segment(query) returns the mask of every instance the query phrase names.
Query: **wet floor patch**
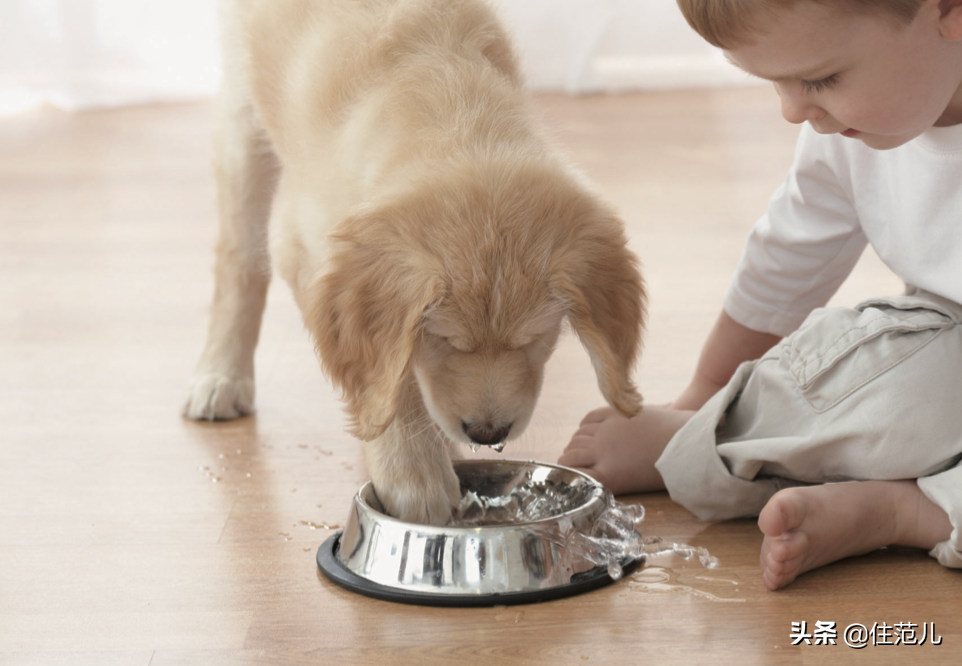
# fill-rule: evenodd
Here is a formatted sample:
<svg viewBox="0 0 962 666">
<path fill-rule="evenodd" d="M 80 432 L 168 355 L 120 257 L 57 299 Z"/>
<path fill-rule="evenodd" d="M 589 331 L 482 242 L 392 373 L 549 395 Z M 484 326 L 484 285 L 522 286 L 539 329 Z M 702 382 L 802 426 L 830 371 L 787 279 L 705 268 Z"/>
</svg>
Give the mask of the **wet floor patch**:
<svg viewBox="0 0 962 666">
<path fill-rule="evenodd" d="M 685 595 L 723 603 L 744 603 L 746 599 L 740 596 L 741 582 L 731 575 L 725 576 L 708 575 L 691 570 L 677 570 L 664 566 L 648 565 L 633 574 L 625 581 L 630 591 L 652 594 L 663 593 Z"/>
</svg>

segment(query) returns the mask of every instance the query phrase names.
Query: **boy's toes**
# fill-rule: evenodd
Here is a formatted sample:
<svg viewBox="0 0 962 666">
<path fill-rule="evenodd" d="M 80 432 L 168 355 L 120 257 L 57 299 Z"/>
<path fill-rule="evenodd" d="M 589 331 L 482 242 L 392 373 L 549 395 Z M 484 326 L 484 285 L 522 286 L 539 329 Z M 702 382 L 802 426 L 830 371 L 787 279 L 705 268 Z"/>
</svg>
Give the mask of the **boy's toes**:
<svg viewBox="0 0 962 666">
<path fill-rule="evenodd" d="M 785 566 L 801 558 L 805 553 L 805 546 L 807 542 L 804 532 L 790 532 L 777 538 L 765 537 L 765 548 L 763 552 L 766 556 L 768 561 L 774 565 Z"/>
<path fill-rule="evenodd" d="M 580 425 L 572 437 L 572 444 L 579 440 L 582 444 L 586 441 L 590 441 L 602 426 L 602 422 L 591 422 Z"/>
<path fill-rule="evenodd" d="M 604 407 L 597 408 L 588 413 L 581 421 L 579 425 L 584 426 L 593 423 L 599 423 L 619 413 L 611 407 L 606 406 Z"/>
<path fill-rule="evenodd" d="M 593 467 L 597 461 L 597 454 L 592 448 L 576 447 L 569 446 L 558 460 L 558 464 L 568 467 L 583 469 L 587 469 Z"/>
<path fill-rule="evenodd" d="M 759 514 L 758 523 L 759 528 L 767 537 L 778 537 L 800 526 L 804 517 L 804 512 L 797 499 L 796 489 L 791 488 L 778 491 L 767 503 Z"/>
<path fill-rule="evenodd" d="M 774 591 L 786 586 L 794 580 L 794 576 L 789 576 L 782 572 L 763 568 L 762 575 L 763 582 L 768 589 Z"/>
<path fill-rule="evenodd" d="M 805 552 L 807 544 L 807 540 L 806 535 L 802 532 L 791 532 L 776 539 L 773 539 L 769 549 L 769 556 L 772 562 L 779 563 L 788 566 L 793 562 L 801 559 Z"/>
<path fill-rule="evenodd" d="M 807 546 L 807 538 L 803 532 L 790 532 L 776 538 L 766 537 L 763 543 L 760 559 L 763 580 L 768 588 L 774 590 L 786 586 L 798 576 L 802 569 L 803 559 Z"/>
<path fill-rule="evenodd" d="M 564 450 L 566 452 L 577 449 L 594 448 L 597 446 L 596 432 L 597 434 L 597 426 L 593 425 L 588 425 L 580 428 L 576 431 L 567 445 Z"/>
<path fill-rule="evenodd" d="M 771 590 L 775 590 L 783 588 L 793 582 L 800 572 L 800 568 L 797 560 L 786 562 L 774 562 L 770 561 L 762 565 L 762 579 L 767 588 Z"/>
</svg>

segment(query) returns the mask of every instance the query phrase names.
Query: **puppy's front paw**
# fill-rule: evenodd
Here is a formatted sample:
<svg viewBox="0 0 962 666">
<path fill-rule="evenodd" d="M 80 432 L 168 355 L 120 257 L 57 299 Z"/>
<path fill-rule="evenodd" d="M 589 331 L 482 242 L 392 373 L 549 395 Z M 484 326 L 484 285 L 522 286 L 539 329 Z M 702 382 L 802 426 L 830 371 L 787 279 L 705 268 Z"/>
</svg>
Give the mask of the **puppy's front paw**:
<svg viewBox="0 0 962 666">
<path fill-rule="evenodd" d="M 388 514 L 406 522 L 442 526 L 450 521 L 453 509 L 460 503 L 460 484 L 452 468 L 441 477 L 431 478 L 421 478 L 420 483 L 412 483 L 412 479 L 374 480 L 374 486 L 379 500 Z"/>
<path fill-rule="evenodd" d="M 214 373 L 200 373 L 195 376 L 188 390 L 182 412 L 185 417 L 195 420 L 230 420 L 252 413 L 254 409 L 254 378 L 232 378 Z"/>
</svg>

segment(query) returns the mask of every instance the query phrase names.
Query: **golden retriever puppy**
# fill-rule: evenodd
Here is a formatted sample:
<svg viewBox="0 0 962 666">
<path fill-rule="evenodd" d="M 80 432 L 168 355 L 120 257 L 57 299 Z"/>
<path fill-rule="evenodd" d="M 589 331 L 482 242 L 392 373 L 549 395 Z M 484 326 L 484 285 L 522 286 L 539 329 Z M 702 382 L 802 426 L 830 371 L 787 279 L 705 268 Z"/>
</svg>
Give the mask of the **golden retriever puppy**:
<svg viewBox="0 0 962 666">
<path fill-rule="evenodd" d="M 352 433 L 364 442 L 367 466 L 379 498 L 388 512 L 406 521 L 444 525 L 461 495 L 451 462 L 457 442 L 500 446 L 526 429 L 541 388 L 544 368 L 566 317 L 590 354 L 605 400 L 627 416 L 639 412 L 640 398 L 630 377 L 643 329 L 645 297 L 636 260 L 627 247 L 622 223 L 548 145 L 526 111 L 518 65 L 503 28 L 483 0 L 237 0 L 223 5 L 226 74 L 219 102 L 216 159 L 220 222 L 215 291 L 208 340 L 183 409 L 193 419 L 230 419 L 253 411 L 254 355 L 272 263 L 291 286 L 326 373 L 344 395 Z"/>
</svg>

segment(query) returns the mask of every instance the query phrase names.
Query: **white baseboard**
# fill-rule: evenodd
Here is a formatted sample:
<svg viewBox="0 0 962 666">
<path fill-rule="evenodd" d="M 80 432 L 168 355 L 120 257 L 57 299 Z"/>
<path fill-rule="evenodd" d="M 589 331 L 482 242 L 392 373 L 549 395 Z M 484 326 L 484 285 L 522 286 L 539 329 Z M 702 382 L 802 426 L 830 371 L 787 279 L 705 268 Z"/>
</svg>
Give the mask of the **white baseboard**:
<svg viewBox="0 0 962 666">
<path fill-rule="evenodd" d="M 691 88 L 733 87 L 765 84 L 762 80 L 751 77 L 730 63 L 718 52 L 701 55 L 689 55 L 646 57 L 639 56 L 617 57 L 597 57 L 592 64 L 589 86 L 599 91 L 620 92 L 635 90 L 661 90 Z"/>
</svg>

